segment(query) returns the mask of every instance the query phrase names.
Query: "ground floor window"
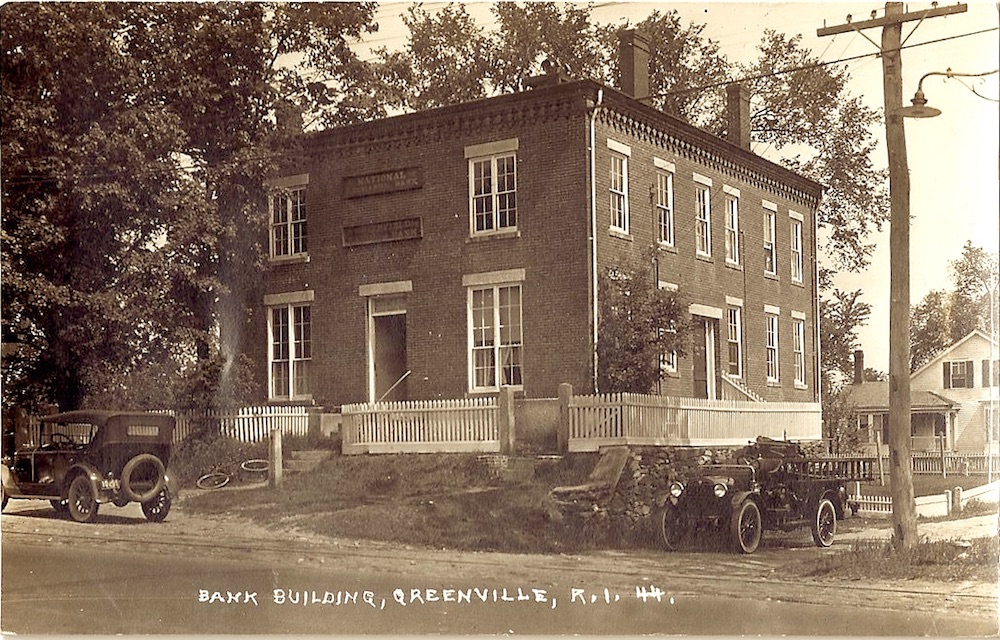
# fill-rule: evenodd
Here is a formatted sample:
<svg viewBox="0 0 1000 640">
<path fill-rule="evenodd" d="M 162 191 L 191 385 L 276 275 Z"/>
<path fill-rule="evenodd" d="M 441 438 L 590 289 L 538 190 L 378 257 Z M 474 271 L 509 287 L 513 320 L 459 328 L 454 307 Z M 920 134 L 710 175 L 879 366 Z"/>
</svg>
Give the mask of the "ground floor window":
<svg viewBox="0 0 1000 640">
<path fill-rule="evenodd" d="M 269 363 L 270 399 L 292 399 L 308 397 L 311 393 L 310 384 L 311 352 L 311 305 L 284 305 L 271 307 L 269 316 L 270 334 Z"/>
<path fill-rule="evenodd" d="M 494 286 L 471 288 L 469 294 L 470 316 L 470 378 L 472 391 L 496 390 L 501 386 L 522 386 L 522 337 L 521 285 L 498 285 Z"/>
</svg>

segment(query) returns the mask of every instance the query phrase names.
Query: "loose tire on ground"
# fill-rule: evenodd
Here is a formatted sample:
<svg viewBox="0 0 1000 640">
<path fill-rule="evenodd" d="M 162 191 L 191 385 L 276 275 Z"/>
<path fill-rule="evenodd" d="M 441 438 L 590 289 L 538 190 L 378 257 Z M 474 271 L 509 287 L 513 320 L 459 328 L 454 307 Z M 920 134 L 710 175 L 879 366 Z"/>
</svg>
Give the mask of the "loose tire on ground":
<svg viewBox="0 0 1000 640">
<path fill-rule="evenodd" d="M 750 554 L 756 551 L 762 538 L 762 524 L 760 511 L 754 500 L 745 500 L 732 513 L 730 524 L 730 532 L 734 548 L 738 553 Z"/>
<path fill-rule="evenodd" d="M 819 547 L 827 548 L 832 545 L 836 533 L 837 523 L 836 512 L 834 504 L 827 498 L 822 498 L 819 503 L 811 527 L 811 531 L 814 543 Z"/>
<path fill-rule="evenodd" d="M 134 457 L 127 462 L 122 470 L 121 479 L 122 489 L 129 499 L 140 503 L 149 501 L 156 497 L 164 487 L 165 479 L 165 469 L 161 460 L 155 455 L 148 453 L 143 453 Z"/>
<path fill-rule="evenodd" d="M 195 485 L 200 489 L 208 490 L 221 488 L 225 486 L 230 482 L 230 475 L 220 472 L 211 472 L 198 478 Z"/>
<path fill-rule="evenodd" d="M 91 485 L 90 479 L 82 474 L 75 477 L 71 483 L 68 494 L 68 512 L 75 521 L 83 523 L 93 522 L 97 516 L 99 507 Z"/>
<path fill-rule="evenodd" d="M 144 514 L 148 521 L 153 522 L 162 522 L 168 514 L 172 503 L 169 491 L 165 486 L 152 500 L 141 503 L 141 507 Z"/>
</svg>

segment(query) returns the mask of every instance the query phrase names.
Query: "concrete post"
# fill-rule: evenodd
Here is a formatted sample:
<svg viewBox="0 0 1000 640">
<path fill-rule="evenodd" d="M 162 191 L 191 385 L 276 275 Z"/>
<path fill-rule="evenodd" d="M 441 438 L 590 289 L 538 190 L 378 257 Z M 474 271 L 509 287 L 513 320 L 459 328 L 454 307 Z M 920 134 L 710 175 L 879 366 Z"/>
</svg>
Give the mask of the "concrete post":
<svg viewBox="0 0 1000 640">
<path fill-rule="evenodd" d="M 269 461 L 268 474 L 268 483 L 271 488 L 280 488 L 282 484 L 282 477 L 283 473 L 282 464 L 282 433 L 280 428 L 271 429 L 270 436 Z"/>
<path fill-rule="evenodd" d="M 512 388 L 508 386 L 502 386 L 498 398 L 498 412 L 500 448 L 501 455 L 513 455 L 515 450 L 515 438 L 514 393 Z"/>
<path fill-rule="evenodd" d="M 962 513 L 962 487 L 955 487 L 951 493 L 952 504 L 951 507 L 951 513 L 957 515 Z"/>
<path fill-rule="evenodd" d="M 568 444 L 570 429 L 570 421 L 569 404 L 573 394 L 573 388 L 571 384 L 565 383 L 561 383 L 558 388 L 558 392 L 560 411 L 559 422 L 557 428 L 557 453 L 563 454 L 568 452 Z"/>
</svg>

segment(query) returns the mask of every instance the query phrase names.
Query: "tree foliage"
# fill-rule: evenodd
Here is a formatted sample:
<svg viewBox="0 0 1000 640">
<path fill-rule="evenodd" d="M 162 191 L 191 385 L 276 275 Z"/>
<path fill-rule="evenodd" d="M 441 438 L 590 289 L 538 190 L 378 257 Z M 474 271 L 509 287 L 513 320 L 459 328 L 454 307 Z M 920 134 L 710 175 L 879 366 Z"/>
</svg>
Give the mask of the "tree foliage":
<svg viewBox="0 0 1000 640">
<path fill-rule="evenodd" d="M 995 327 L 999 308 L 997 287 L 998 257 L 967 241 L 959 258 L 950 262 L 952 290 L 931 290 L 911 311 L 911 371 L 914 371 L 933 359 L 936 355 L 976 329 L 989 333 L 991 310 Z"/>
<path fill-rule="evenodd" d="M 605 393 L 621 392 L 650 393 L 662 375 L 661 358 L 672 351 L 685 356 L 690 336 L 690 317 L 683 299 L 677 292 L 656 288 L 648 270 L 626 265 L 621 265 L 602 274 L 599 280 L 599 337 L 597 346 L 598 360 L 598 389 Z"/>
<path fill-rule="evenodd" d="M 858 330 L 867 323 L 871 313 L 870 305 L 860 300 L 862 293 L 861 289 L 849 293 L 835 288 L 829 295 L 820 298 L 820 333 L 821 367 L 823 374 L 823 387 L 824 395 L 838 386 L 845 380 L 850 380 L 853 376 L 854 353 L 859 347 Z"/>
<path fill-rule="evenodd" d="M 261 180 L 276 164 L 294 159 L 287 134 L 301 132 L 301 128 L 284 129 L 275 118 L 289 112 L 301 119 L 333 124 L 372 116 L 372 107 L 348 105 L 350 89 L 370 72 L 347 47 L 348 40 L 372 29 L 373 4 L 147 3 L 21 3 L 2 7 L 2 164 L 3 210 L 2 234 L 4 403 L 56 401 L 62 408 L 75 408 L 96 397 L 145 403 L 158 386 L 169 397 L 166 385 L 220 349 L 217 326 L 228 319 L 234 323 L 220 334 L 239 338 L 242 320 L 256 304 L 252 285 L 262 265 L 261 244 L 266 216 Z M 232 372 L 235 348 L 229 348 L 224 372 Z"/>
</svg>

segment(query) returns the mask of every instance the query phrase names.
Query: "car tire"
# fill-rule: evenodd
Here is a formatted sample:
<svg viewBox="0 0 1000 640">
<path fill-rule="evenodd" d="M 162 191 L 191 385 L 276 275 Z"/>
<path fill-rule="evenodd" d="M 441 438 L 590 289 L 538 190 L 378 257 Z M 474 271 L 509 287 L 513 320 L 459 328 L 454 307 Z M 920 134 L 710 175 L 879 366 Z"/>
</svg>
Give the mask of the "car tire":
<svg viewBox="0 0 1000 640">
<path fill-rule="evenodd" d="M 812 538 L 817 547 L 827 548 L 832 545 L 836 533 L 837 523 L 837 519 L 835 507 L 832 501 L 827 498 L 822 498 L 819 503 L 811 527 Z"/>
<path fill-rule="evenodd" d="M 0 511 L 5 509 L 9 501 L 9 497 L 5 489 L 3 487 L 1 482 L 0 485 L 0 496 L 3 496 L 0 499 Z"/>
<path fill-rule="evenodd" d="M 678 509 L 670 505 L 666 505 L 662 510 L 657 522 L 661 541 L 666 549 L 670 551 L 676 550 L 687 536 L 687 526 L 679 516 Z"/>
<path fill-rule="evenodd" d="M 122 470 L 121 479 L 122 490 L 130 500 L 142 503 L 152 500 L 163 490 L 166 476 L 163 462 L 155 455 L 148 453 L 143 453 L 134 457 L 127 462 Z M 138 474 L 138 478 L 132 477 Z"/>
<path fill-rule="evenodd" d="M 141 503 L 142 510 L 148 521 L 157 523 L 164 521 L 170 510 L 172 500 L 168 489 L 165 486 L 152 500 Z"/>
<path fill-rule="evenodd" d="M 69 509 L 68 504 L 66 501 L 59 499 L 54 499 L 49 502 L 58 514 L 64 514 L 68 513 Z"/>
<path fill-rule="evenodd" d="M 759 508 L 753 500 L 745 500 L 733 511 L 730 522 L 730 531 L 734 548 L 738 553 L 750 554 L 756 551 L 762 539 L 762 520 Z"/>
<path fill-rule="evenodd" d="M 82 474 L 75 476 L 70 485 L 68 495 L 68 512 L 75 521 L 83 523 L 93 522 L 97 517 L 99 506 L 89 478 Z"/>
</svg>

